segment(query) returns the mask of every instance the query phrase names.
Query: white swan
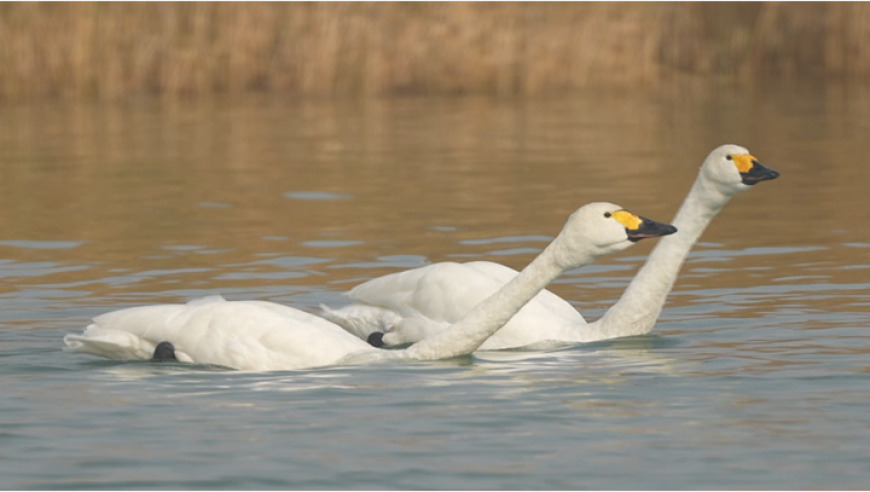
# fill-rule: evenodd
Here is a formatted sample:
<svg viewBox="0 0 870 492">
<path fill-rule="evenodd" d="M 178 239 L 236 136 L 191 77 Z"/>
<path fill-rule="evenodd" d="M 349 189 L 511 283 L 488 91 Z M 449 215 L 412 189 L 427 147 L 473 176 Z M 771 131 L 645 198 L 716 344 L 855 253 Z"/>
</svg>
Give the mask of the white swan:
<svg viewBox="0 0 870 492">
<path fill-rule="evenodd" d="M 333 323 L 296 309 L 265 301 L 226 301 L 219 296 L 212 296 L 182 304 L 168 304 L 128 308 L 97 316 L 82 334 L 67 334 L 64 338 L 66 350 L 122 360 L 175 359 L 182 362 L 219 365 L 242 370 L 290 370 L 346 363 L 356 363 L 380 360 L 433 360 L 471 353 L 542 289 L 565 270 L 591 263 L 599 256 L 623 250 L 641 238 L 670 234 L 676 231 L 675 227 L 644 219 L 610 203 L 592 203 L 578 209 L 569 219 L 558 236 L 520 273 L 446 330 L 404 350 L 386 350 L 375 348 Z"/>
<path fill-rule="evenodd" d="M 481 345 L 482 351 L 563 343 L 588 342 L 647 333 L 651 331 L 687 255 L 711 220 L 736 193 L 747 190 L 759 181 L 777 178 L 779 173 L 763 166 L 745 148 L 734 145 L 724 145 L 713 150 L 702 164 L 699 175 L 673 221 L 679 233 L 661 240 L 619 300 L 597 321 L 589 323 L 566 301 L 545 289 L 525 306 L 501 329 Z M 352 289 L 347 295 L 359 302 L 336 310 L 321 305 L 325 317 L 339 324 L 349 331 L 377 346 L 397 346 L 425 339 L 459 319 L 483 298 L 494 292 L 518 273 L 514 269 L 492 262 L 478 261 L 466 263 L 439 263 L 370 280 Z"/>
</svg>

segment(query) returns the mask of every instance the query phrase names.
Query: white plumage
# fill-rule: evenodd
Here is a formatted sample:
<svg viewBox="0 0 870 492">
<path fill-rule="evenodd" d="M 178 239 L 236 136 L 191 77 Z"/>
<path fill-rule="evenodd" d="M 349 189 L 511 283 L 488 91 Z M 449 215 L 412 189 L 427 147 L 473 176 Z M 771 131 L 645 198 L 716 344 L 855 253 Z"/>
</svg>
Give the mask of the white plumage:
<svg viewBox="0 0 870 492">
<path fill-rule="evenodd" d="M 702 165 L 698 177 L 673 221 L 680 233 L 662 239 L 620 299 L 599 321 L 589 323 L 566 301 L 546 289 L 528 303 L 502 328 L 481 345 L 482 351 L 565 343 L 587 342 L 647 333 L 651 331 L 687 255 L 711 220 L 735 193 L 746 190 L 759 181 L 777 178 L 778 172 L 763 167 L 744 147 L 725 145 L 712 150 Z M 373 279 L 350 290 L 348 295 L 358 303 L 337 309 L 322 306 L 325 317 L 341 325 L 362 339 L 367 339 L 373 332 L 383 332 L 382 343 L 387 346 L 404 345 L 432 336 L 459 319 L 482 299 L 492 294 L 518 274 L 514 269 L 492 262 L 479 261 L 467 263 L 438 263 Z"/>
<path fill-rule="evenodd" d="M 556 239 L 527 267 L 511 281 L 501 285 L 488 297 L 433 336 L 405 350 L 384 350 L 375 348 L 331 322 L 300 310 L 265 301 L 227 301 L 219 296 L 212 296 L 182 304 L 166 304 L 122 309 L 96 317 L 82 334 L 67 334 L 64 339 L 67 350 L 121 360 L 147 360 L 153 357 L 158 343 L 171 342 L 175 357 L 182 362 L 219 365 L 242 370 L 287 370 L 381 360 L 428 360 L 452 357 L 471 353 L 546 285 L 565 270 L 590 263 L 600 256 L 627 248 L 638 238 L 673 233 L 675 228 L 643 219 L 612 204 L 594 203 L 582 207 L 572 215 Z M 441 299 L 441 305 L 449 304 L 449 299 Z"/>
<path fill-rule="evenodd" d="M 182 362 L 218 365 L 248 370 L 296 369 L 333 364 L 353 353 L 370 350 L 366 343 L 352 336 L 336 325 L 317 316 L 272 302 L 256 301 L 227 301 L 219 296 L 211 296 L 182 304 L 168 304 L 134 307 L 111 312 L 96 317 L 81 335 L 69 334 L 64 339 L 68 349 L 114 359 L 127 360 L 150 360 L 157 344 L 168 340 L 174 345 L 176 358 Z"/>
<path fill-rule="evenodd" d="M 321 306 L 327 318 L 341 325 L 362 339 L 366 339 L 375 331 L 384 332 L 383 343 L 388 346 L 397 346 L 412 343 L 433 335 L 463 317 L 468 311 L 517 275 L 517 271 L 501 264 L 483 261 L 464 263 L 442 262 L 373 279 L 353 288 L 348 294 L 352 298 L 363 302 L 335 310 Z M 586 324 L 581 314 L 566 301 L 548 290 L 543 290 L 517 313 L 504 328 L 511 332 L 487 340 L 481 348 L 485 350 L 527 346 L 543 340 L 569 340 L 577 331 L 578 324 Z M 546 330 L 546 337 L 542 338 L 539 330 Z"/>
</svg>

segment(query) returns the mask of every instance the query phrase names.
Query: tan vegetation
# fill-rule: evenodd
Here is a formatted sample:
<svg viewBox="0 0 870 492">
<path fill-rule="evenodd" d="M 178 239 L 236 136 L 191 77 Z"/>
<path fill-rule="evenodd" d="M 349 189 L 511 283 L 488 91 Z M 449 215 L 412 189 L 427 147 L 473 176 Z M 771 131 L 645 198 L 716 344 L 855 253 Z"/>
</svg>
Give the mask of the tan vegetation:
<svg viewBox="0 0 870 492">
<path fill-rule="evenodd" d="M 867 80 L 870 76 L 870 3 L 244 3 L 4 3 L 0 4 L 0 99 L 11 100 L 50 96 L 106 99 L 147 94 L 177 95 L 261 91 L 320 96 L 355 95 L 489 93 L 499 95 L 532 95 L 593 87 L 661 86 L 679 77 L 751 84 L 765 77 Z"/>
</svg>

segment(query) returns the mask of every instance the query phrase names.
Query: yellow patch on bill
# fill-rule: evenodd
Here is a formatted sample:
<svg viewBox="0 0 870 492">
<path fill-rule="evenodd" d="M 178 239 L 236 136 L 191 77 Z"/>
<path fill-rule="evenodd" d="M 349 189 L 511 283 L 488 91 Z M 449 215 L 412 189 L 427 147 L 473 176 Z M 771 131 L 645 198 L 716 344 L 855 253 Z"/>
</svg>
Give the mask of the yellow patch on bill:
<svg viewBox="0 0 870 492">
<path fill-rule="evenodd" d="M 753 162 L 757 160 L 755 157 L 749 154 L 743 154 L 739 155 L 733 155 L 731 156 L 737 168 L 740 173 L 746 173 L 750 171 L 753 166 Z"/>
<path fill-rule="evenodd" d="M 629 230 L 635 230 L 639 229 L 642 223 L 642 219 L 636 215 L 624 209 L 622 209 L 611 213 L 612 217 L 618 221 Z"/>
</svg>

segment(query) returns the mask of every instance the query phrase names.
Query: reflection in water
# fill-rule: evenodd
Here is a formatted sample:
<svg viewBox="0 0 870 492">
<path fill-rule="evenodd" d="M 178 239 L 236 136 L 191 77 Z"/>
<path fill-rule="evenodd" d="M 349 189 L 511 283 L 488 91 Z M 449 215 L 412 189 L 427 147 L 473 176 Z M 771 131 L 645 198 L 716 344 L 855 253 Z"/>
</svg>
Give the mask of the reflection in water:
<svg viewBox="0 0 870 492">
<path fill-rule="evenodd" d="M 512 236 L 551 237 L 577 205 L 594 200 L 610 200 L 660 218 L 671 216 L 691 183 L 699 163 L 713 146 L 727 142 L 742 143 L 785 176 L 776 186 L 733 201 L 703 238 L 733 248 L 796 246 L 833 247 L 862 240 L 862 228 L 855 228 L 868 169 L 861 165 L 868 98 L 832 94 L 825 98 L 779 93 L 747 98 L 713 92 L 668 100 L 620 95 L 513 103 L 489 99 L 379 100 L 341 104 L 265 99 L 170 103 L 158 101 L 134 102 L 118 106 L 13 107 L 0 134 L 4 151 L 0 193 L 2 248 L 22 241 L 78 244 L 61 256 L 68 260 L 135 272 L 149 262 L 148 269 L 207 268 L 229 261 L 275 252 L 330 258 L 339 262 L 366 261 L 388 254 L 424 255 L 431 261 L 490 250 L 475 240 Z M 756 264 L 775 269 L 766 276 L 777 277 L 776 255 Z M 504 259 L 519 268 L 532 251 L 522 251 L 519 258 Z M 314 283 L 341 281 L 330 269 Z M 30 261 L 44 252 L 15 252 Z M 838 248 L 837 255 L 862 253 Z"/>
<path fill-rule="evenodd" d="M 674 95 L 590 94 L 559 99 L 512 101 L 485 98 L 393 99 L 346 102 L 286 100 L 256 97 L 241 100 L 133 101 L 115 105 L 29 105 L 3 108 L 0 129 L 0 319 L 3 334 L 4 416 L 15 424 L 4 436 L 14 448 L 0 473 L 13 488 L 101 487 L 118 488 L 418 488 L 422 482 L 435 488 L 735 488 L 856 487 L 867 483 L 867 328 L 870 324 L 868 265 L 866 134 L 870 133 L 870 92 L 782 88 L 774 92 L 676 91 Z M 714 221 L 688 259 L 652 336 L 535 352 L 493 352 L 431 364 L 390 364 L 264 374 L 243 374 L 206 367 L 119 363 L 60 353 L 61 337 L 100 313 L 126 306 L 185 300 L 218 292 L 232 299 L 267 299 L 308 310 L 348 302 L 341 292 L 368 278 L 437 261 L 487 259 L 520 269 L 559 231 L 568 213 L 590 200 L 608 200 L 664 220 L 674 215 L 707 152 L 724 142 L 742 144 L 783 176 L 773 185 L 736 197 Z M 588 319 L 595 319 L 618 298 L 654 243 L 646 243 L 560 278 L 551 289 L 573 303 Z"/>
<path fill-rule="evenodd" d="M 855 304 L 835 294 L 792 292 L 848 285 L 866 287 L 862 245 L 870 242 L 858 224 L 866 175 L 861 138 L 870 97 L 832 93 L 820 99 L 800 92 L 748 97 L 725 93 L 697 94 L 671 99 L 617 96 L 510 102 L 484 98 L 375 100 L 342 104 L 261 98 L 180 102 L 149 101 L 105 106 L 17 107 L 0 133 L 4 150 L 0 196 L 0 207 L 10 212 L 0 217 L 0 249 L 14 260 L 3 271 L 21 286 L 31 282 L 83 287 L 93 295 L 156 292 L 156 300 L 178 301 L 203 291 L 246 297 L 292 295 L 316 289 L 339 292 L 367 278 L 432 261 L 476 259 L 485 254 L 518 269 L 558 230 L 567 214 L 591 199 L 613 201 L 657 217 L 671 217 L 709 149 L 723 142 L 741 143 L 785 176 L 776 185 L 738 198 L 715 220 L 683 270 L 668 307 L 718 303 L 720 318 L 796 305 L 808 309 Z M 614 278 L 584 268 L 552 288 L 594 314 L 612 304 L 653 243 L 646 243 L 635 256 L 602 259 L 598 268 L 629 262 Z M 815 261 L 795 270 L 795 255 Z M 41 274 L 38 264 L 52 266 Z"/>
</svg>

